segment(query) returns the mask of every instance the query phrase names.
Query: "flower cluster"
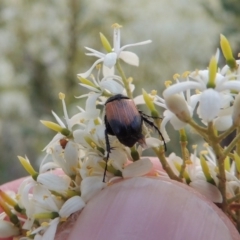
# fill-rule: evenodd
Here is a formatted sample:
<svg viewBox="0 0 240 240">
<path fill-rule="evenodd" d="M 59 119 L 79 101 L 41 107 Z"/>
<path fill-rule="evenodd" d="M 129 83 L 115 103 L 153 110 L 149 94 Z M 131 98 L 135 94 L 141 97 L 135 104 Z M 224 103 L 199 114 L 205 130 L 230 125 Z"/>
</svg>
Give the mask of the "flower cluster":
<svg viewBox="0 0 240 240">
<path fill-rule="evenodd" d="M 85 205 L 94 195 L 120 178 L 128 178 L 149 175 L 174 179 L 186 184 L 200 192 L 212 201 L 221 204 L 223 211 L 231 215 L 232 219 L 236 222 L 236 215 L 230 204 L 239 201 L 240 182 L 238 178 L 240 171 L 240 147 L 239 143 L 240 135 L 240 94 L 240 85 L 238 61 L 233 58 L 230 46 L 226 38 L 221 35 L 221 48 L 227 63 L 222 69 L 218 69 L 217 64 L 219 56 L 219 50 L 210 61 L 208 69 L 184 73 L 181 78 L 179 74 L 174 75 L 175 85 L 167 81 L 163 97 L 158 96 L 155 90 L 148 94 L 144 89 L 141 96 L 133 97 L 134 85 L 131 78 L 127 78 L 120 64 L 121 60 L 131 65 L 138 66 L 139 62 L 138 56 L 134 52 L 125 51 L 126 48 L 150 43 L 150 40 L 120 47 L 120 25 L 113 24 L 113 47 L 101 32 L 100 38 L 106 54 L 87 47 L 87 55 L 99 58 L 88 71 L 78 74 L 81 86 L 90 91 L 78 98 L 86 98 L 85 109 L 78 107 L 78 113 L 69 118 L 65 100 L 65 95 L 60 92 L 59 97 L 63 105 L 64 121 L 53 111 L 57 123 L 46 121 L 40 121 L 46 126 L 57 133 L 45 148 L 46 156 L 43 160 L 38 171 L 33 169 L 28 158 L 19 157 L 20 162 L 31 176 L 23 181 L 19 188 L 17 193 L 0 191 L 0 205 L 3 210 L 0 221 L 0 237 L 17 236 L 21 239 L 54 239 L 57 227 L 68 219 L 70 215 L 83 209 Z M 117 94 L 123 94 L 133 99 L 136 105 L 145 104 L 151 113 L 151 123 L 160 128 L 162 135 L 154 137 L 148 126 L 143 125 L 144 144 L 137 144 L 129 148 L 119 142 L 117 136 L 108 135 L 111 151 L 107 152 L 107 148 L 104 117 L 104 106 L 108 98 Z M 172 144 L 165 128 L 168 122 L 180 133 L 182 157 L 172 153 L 166 158 L 164 143 Z M 198 147 L 194 145 L 191 155 L 187 143 L 187 137 L 189 133 L 184 130 L 188 124 L 203 138 L 205 150 L 198 152 Z M 163 170 L 154 170 L 151 160 L 143 155 L 143 151 L 150 147 L 158 158 Z M 222 146 L 222 141 L 235 130 L 236 135 L 226 146 Z M 162 120 L 156 106 L 164 109 Z M 198 118 L 203 123 L 197 124 Z"/>
</svg>

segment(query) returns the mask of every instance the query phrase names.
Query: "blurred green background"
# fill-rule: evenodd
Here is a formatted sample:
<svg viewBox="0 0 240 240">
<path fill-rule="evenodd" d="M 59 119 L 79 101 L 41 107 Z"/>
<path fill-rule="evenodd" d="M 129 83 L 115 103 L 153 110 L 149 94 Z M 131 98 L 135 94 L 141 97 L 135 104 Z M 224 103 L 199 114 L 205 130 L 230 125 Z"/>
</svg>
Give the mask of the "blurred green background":
<svg viewBox="0 0 240 240">
<path fill-rule="evenodd" d="M 122 45 L 150 39 L 154 42 L 149 45 L 134 48 L 133 50 L 140 58 L 140 64 L 138 68 L 126 66 L 127 75 L 133 77 L 136 85 L 135 96 L 141 94 L 141 89 L 145 88 L 148 92 L 155 88 L 160 94 L 164 88 L 164 81 L 172 78 L 173 74 L 207 67 L 209 60 L 219 45 L 219 33 L 225 34 L 230 41 L 236 55 L 239 50 L 240 37 L 239 30 L 240 26 L 239 21 L 240 5 L 238 0 L 194 0 L 170 0 L 166 1 L 124 0 L 119 1 L 57 0 L 28 1 L 2 0 L 0 4 L 0 144 L 0 184 L 13 179 L 26 175 L 17 159 L 17 155 L 23 156 L 27 155 L 31 162 L 37 169 L 44 154 L 42 150 L 53 137 L 54 133 L 42 126 L 39 119 L 53 120 L 51 110 L 55 111 L 59 116 L 63 116 L 61 103 L 58 99 L 58 93 L 63 91 L 66 95 L 66 101 L 70 115 L 77 112 L 76 105 L 83 106 L 84 103 L 73 97 L 86 93 L 85 89 L 80 87 L 76 74 L 87 70 L 96 59 L 85 55 L 84 45 L 102 51 L 103 51 L 99 38 L 100 31 L 112 41 L 112 32 L 111 25 L 116 22 L 122 25 Z M 168 151 L 174 150 L 174 142 L 178 142 L 178 136 L 172 135 L 172 140 L 168 145 Z"/>
</svg>

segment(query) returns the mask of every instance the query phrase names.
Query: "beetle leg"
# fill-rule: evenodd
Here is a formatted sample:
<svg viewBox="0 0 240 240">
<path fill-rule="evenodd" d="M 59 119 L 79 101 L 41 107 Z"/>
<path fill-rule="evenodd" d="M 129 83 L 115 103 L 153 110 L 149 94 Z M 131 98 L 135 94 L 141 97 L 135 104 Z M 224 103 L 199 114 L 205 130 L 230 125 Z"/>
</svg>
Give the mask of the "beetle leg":
<svg viewBox="0 0 240 240">
<path fill-rule="evenodd" d="M 107 129 L 105 129 L 105 136 L 106 146 L 107 154 L 106 159 L 106 163 L 104 171 L 103 182 L 105 182 L 105 180 L 107 169 L 107 165 L 109 157 L 111 150 L 110 144 L 108 136 Z"/>
<path fill-rule="evenodd" d="M 156 125 L 152 122 L 146 117 L 144 116 L 149 116 L 141 113 L 143 121 L 152 127 L 156 130 L 157 130 L 158 133 L 161 137 L 164 143 L 164 148 L 166 152 L 167 150 L 166 143 L 162 134 Z"/>
</svg>

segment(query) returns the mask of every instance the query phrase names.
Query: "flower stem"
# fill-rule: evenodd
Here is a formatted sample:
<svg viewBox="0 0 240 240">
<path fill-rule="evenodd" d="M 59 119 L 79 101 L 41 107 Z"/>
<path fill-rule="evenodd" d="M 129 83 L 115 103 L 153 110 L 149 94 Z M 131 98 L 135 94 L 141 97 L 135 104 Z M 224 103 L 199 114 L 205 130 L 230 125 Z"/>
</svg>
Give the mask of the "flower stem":
<svg viewBox="0 0 240 240">
<path fill-rule="evenodd" d="M 207 133 L 208 133 L 207 129 L 203 127 L 200 126 L 191 119 L 188 123 L 192 128 L 196 131 L 207 141 L 208 137 Z"/>
<path fill-rule="evenodd" d="M 122 78 L 124 84 L 125 90 L 126 88 L 127 96 L 130 98 L 134 97 L 132 95 L 132 93 L 130 89 L 128 81 L 122 68 L 119 61 L 117 61 L 116 66 L 118 70 L 120 75 Z"/>
<path fill-rule="evenodd" d="M 226 178 L 224 162 L 226 156 L 218 141 L 217 142 L 218 137 L 216 136 L 215 131 L 213 124 L 213 122 L 209 122 L 208 125 L 208 132 L 210 143 L 215 153 L 218 166 L 218 174 L 219 182 L 218 187 L 221 193 L 223 199 L 222 206 L 222 210 L 225 214 L 227 211 L 227 207 L 226 188 Z"/>
<path fill-rule="evenodd" d="M 236 147 L 236 152 L 239 156 L 240 152 L 240 140 L 239 142 L 240 134 L 240 127 L 238 127 L 237 130 L 237 134 L 235 138 L 233 140 L 230 145 L 231 145 L 234 140 Z M 240 233 L 240 210 L 238 210 L 236 211 L 237 219 L 237 228 Z M 240 201 L 239 197 L 236 201 L 238 204 Z M 236 139 L 238 140 L 235 140 Z"/>
<path fill-rule="evenodd" d="M 183 178 L 184 173 L 186 166 L 186 161 L 189 160 L 189 152 L 187 148 L 188 140 L 187 142 L 187 137 L 184 129 L 180 129 L 182 130 L 179 130 L 180 134 L 180 143 L 182 155 L 183 162 L 182 163 L 179 175 L 180 178 Z"/>
<path fill-rule="evenodd" d="M 153 149 L 155 153 L 159 159 L 161 163 L 163 168 L 167 173 L 170 178 L 177 181 L 182 182 L 183 180 L 179 177 L 176 175 L 175 174 L 169 165 L 165 157 L 165 153 L 163 145 L 162 147 L 157 148 L 153 148 Z"/>
</svg>

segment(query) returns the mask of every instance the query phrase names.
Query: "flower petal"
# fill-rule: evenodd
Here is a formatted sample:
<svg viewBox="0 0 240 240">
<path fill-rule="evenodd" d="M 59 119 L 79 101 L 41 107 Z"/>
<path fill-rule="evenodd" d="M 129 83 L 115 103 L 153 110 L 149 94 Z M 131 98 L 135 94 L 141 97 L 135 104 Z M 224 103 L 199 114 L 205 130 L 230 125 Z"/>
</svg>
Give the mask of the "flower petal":
<svg viewBox="0 0 240 240">
<path fill-rule="evenodd" d="M 48 172 L 46 173 L 40 174 L 37 179 L 37 182 L 42 184 L 48 188 L 50 190 L 58 191 L 63 192 L 61 191 L 65 192 L 68 188 L 71 181 L 71 179 L 67 176 L 65 174 L 64 178 L 63 176 L 59 176 L 54 174 L 50 172 Z"/>
<path fill-rule="evenodd" d="M 59 215 L 62 217 L 68 217 L 72 214 L 80 210 L 85 207 L 85 203 L 81 197 L 79 196 L 74 196 L 66 201 L 61 208 L 59 212 Z"/>
<path fill-rule="evenodd" d="M 232 118 L 229 114 L 229 116 L 216 117 L 218 118 L 214 119 L 214 125 L 218 131 L 224 131 L 231 127 L 233 122 L 232 119 Z"/>
<path fill-rule="evenodd" d="M 119 50 L 120 52 L 129 47 L 131 47 L 143 45 L 148 44 L 152 42 L 151 40 L 147 40 L 145 41 L 139 42 L 137 43 L 129 44 L 122 46 Z"/>
<path fill-rule="evenodd" d="M 103 81 L 101 82 L 100 85 L 102 89 L 106 89 L 112 93 L 115 94 L 122 93 L 124 89 L 124 87 L 122 85 L 115 81 L 111 79 L 107 79 L 109 80 Z"/>
<path fill-rule="evenodd" d="M 71 141 L 69 141 L 66 146 L 64 153 L 64 157 L 66 162 L 65 167 L 68 171 L 66 173 L 70 176 L 75 174 L 74 167 L 77 167 L 78 162 L 79 152 L 77 144 Z"/>
<path fill-rule="evenodd" d="M 52 240 L 56 239 L 55 238 L 56 231 L 60 220 L 59 216 L 58 218 L 53 219 L 50 223 L 49 227 L 46 230 L 42 237 L 42 239 Z"/>
<path fill-rule="evenodd" d="M 103 58 L 105 55 L 105 54 L 98 51 L 94 49 L 87 47 L 84 48 L 91 52 L 93 53 L 86 53 L 86 55 L 91 56 L 95 56 L 99 58 Z"/>
<path fill-rule="evenodd" d="M 111 69 L 116 63 L 117 59 L 117 54 L 115 52 L 111 52 L 111 53 L 106 54 L 104 58 L 103 64 L 109 68 Z"/>
<path fill-rule="evenodd" d="M 93 196 L 102 190 L 106 185 L 107 184 L 102 181 L 102 177 L 98 177 L 95 176 L 91 177 L 87 177 L 82 180 L 81 185 L 81 195 L 82 199 L 86 202 L 90 200 Z"/>
<path fill-rule="evenodd" d="M 200 83 L 191 81 L 186 81 L 188 82 L 183 82 L 172 85 L 165 90 L 164 90 L 163 94 L 164 98 L 166 98 L 174 94 L 179 93 L 185 91 L 189 89 L 196 89 L 203 90 L 202 87 L 202 85 Z"/>
<path fill-rule="evenodd" d="M 238 81 L 228 81 L 224 82 L 221 86 L 220 85 L 218 91 L 231 90 L 233 90 L 239 92 L 240 90 L 240 82 Z"/>
<path fill-rule="evenodd" d="M 128 165 L 123 169 L 122 174 L 123 178 L 134 177 L 142 176 L 147 174 L 148 173 L 152 170 L 153 166 L 152 162 L 148 159 L 150 158 L 143 158 L 141 159 L 136 161 Z"/>
<path fill-rule="evenodd" d="M 95 67 L 95 66 L 101 62 L 103 62 L 103 60 L 105 59 L 101 58 L 96 61 L 94 63 L 89 70 L 88 70 L 84 73 L 77 74 L 77 76 L 84 78 L 86 78 L 90 75 L 92 71 Z"/>
<path fill-rule="evenodd" d="M 222 201 L 222 196 L 218 188 L 215 186 L 203 180 L 197 180 L 190 183 L 191 188 L 192 187 L 205 196 L 210 200 L 213 202 L 217 203 L 221 203 Z"/>
<path fill-rule="evenodd" d="M 131 65 L 138 66 L 139 66 L 139 60 L 138 56 L 134 53 L 129 51 L 124 51 L 120 52 L 119 58 L 123 60 L 125 62 Z"/>
<path fill-rule="evenodd" d="M 179 120 L 174 114 L 170 120 L 170 122 L 175 130 L 179 130 L 185 127 L 186 125 L 186 123 L 181 121 L 182 120 Z"/>
<path fill-rule="evenodd" d="M 221 107 L 221 98 L 220 94 L 213 89 L 211 88 L 210 88 L 206 90 L 201 94 L 200 99 L 199 112 L 200 116 L 203 120 L 204 121 L 208 122 L 212 121 L 215 117 L 217 117 Z"/>
<path fill-rule="evenodd" d="M 155 147 L 160 147 L 158 146 L 163 145 L 163 141 L 160 140 L 156 138 L 150 137 L 149 137 L 145 139 L 146 144 L 148 148 Z"/>
<path fill-rule="evenodd" d="M 10 222 L 2 220 L 0 220 L 0 238 L 5 238 L 9 237 L 16 236 L 20 233 L 18 228 L 15 226 Z"/>
<path fill-rule="evenodd" d="M 110 68 L 104 65 L 103 66 L 103 70 L 102 68 L 103 74 L 104 77 L 110 76 L 113 76 L 115 71 L 114 67 Z"/>
</svg>

